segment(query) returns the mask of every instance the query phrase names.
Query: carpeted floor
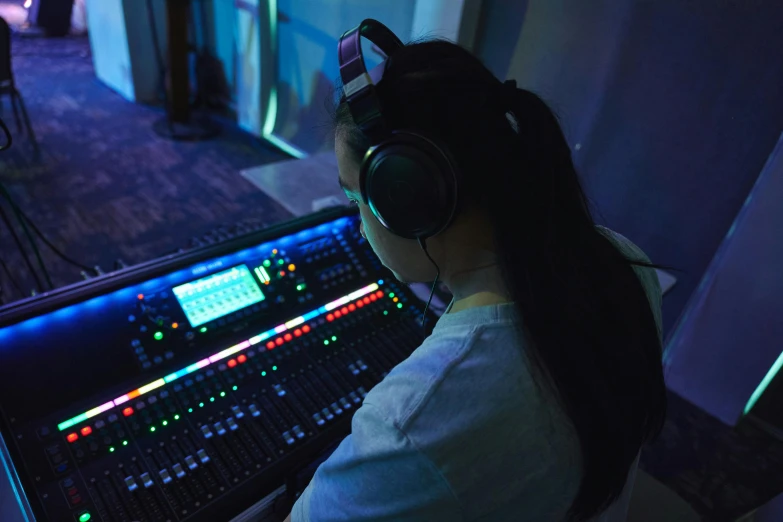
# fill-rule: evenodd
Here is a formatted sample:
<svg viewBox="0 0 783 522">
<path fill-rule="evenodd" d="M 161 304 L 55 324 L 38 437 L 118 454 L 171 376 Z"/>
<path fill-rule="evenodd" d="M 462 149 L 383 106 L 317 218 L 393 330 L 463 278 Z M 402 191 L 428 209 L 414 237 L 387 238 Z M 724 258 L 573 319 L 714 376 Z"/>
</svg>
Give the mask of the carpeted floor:
<svg viewBox="0 0 783 522">
<path fill-rule="evenodd" d="M 11 150 L 0 153 L 0 179 L 43 232 L 71 257 L 109 270 L 118 258 L 129 264 L 152 259 L 192 244 L 193 239 L 221 227 L 228 231 L 239 221 L 251 228 L 262 227 L 289 218 L 289 213 L 237 174 L 242 169 L 285 158 L 225 120 L 221 137 L 210 142 L 190 144 L 165 141 L 151 132 L 152 123 L 161 116 L 161 111 L 127 102 L 95 79 L 86 38 L 55 40 L 14 38 L 14 69 L 42 150 L 41 160 L 35 162 L 28 138 L 22 135 Z M 727 427 L 676 396 L 670 395 L 670 414 L 661 438 L 642 452 L 641 467 L 680 495 L 709 521 L 732 521 L 783 491 L 783 445 L 750 425 L 738 431 Z M 7 263 L 14 277 L 28 290 L 35 286 L 5 229 L 0 226 L 0 257 Z M 80 279 L 79 272 L 44 249 L 44 257 L 57 287 Z M 18 298 L 4 273 L 0 276 L 7 300 Z M 7 105 L 3 114 L 9 124 L 14 123 Z"/>
<path fill-rule="evenodd" d="M 18 87 L 24 98 L 41 150 L 41 160 L 35 159 L 28 135 L 18 136 L 8 99 L 2 99 L 2 115 L 15 137 L 13 148 L 0 153 L 0 179 L 22 208 L 54 244 L 76 260 L 111 271 L 117 258 L 130 265 L 162 256 L 190 244 L 192 236 L 200 236 L 222 225 L 229 226 L 243 220 L 258 228 L 288 218 L 290 214 L 239 175 L 242 169 L 287 158 L 282 154 L 239 129 L 230 121 L 220 120 L 224 132 L 216 139 L 200 143 L 171 142 L 154 135 L 151 124 L 162 116 L 161 110 L 130 103 L 100 82 L 94 74 L 87 37 L 53 39 L 13 37 L 12 42 L 13 66 Z M 26 292 L 35 285 L 5 227 L 0 227 L 0 256 Z M 80 280 L 79 272 L 46 249 L 41 250 L 56 287 Z M 20 297 L 5 273 L 0 275 L 6 302 Z"/>
</svg>

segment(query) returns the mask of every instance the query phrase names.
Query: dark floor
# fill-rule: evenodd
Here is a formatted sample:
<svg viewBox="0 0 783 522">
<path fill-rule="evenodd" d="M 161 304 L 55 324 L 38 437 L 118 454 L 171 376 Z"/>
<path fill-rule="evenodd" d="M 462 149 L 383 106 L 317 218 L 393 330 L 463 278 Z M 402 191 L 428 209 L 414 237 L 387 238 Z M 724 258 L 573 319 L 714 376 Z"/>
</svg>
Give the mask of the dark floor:
<svg viewBox="0 0 783 522">
<path fill-rule="evenodd" d="M 22 136 L 11 150 L 0 153 L 0 179 L 41 229 L 73 258 L 110 269 L 118 257 L 130 264 L 154 258 L 190 245 L 192 239 L 218 227 L 243 221 L 257 227 L 287 219 L 287 212 L 238 175 L 238 170 L 284 158 L 278 153 L 226 122 L 220 139 L 200 144 L 173 143 L 159 138 L 150 129 L 161 112 L 125 101 L 95 79 L 86 39 L 47 40 L 14 39 L 14 68 L 43 152 L 41 162 L 34 162 L 29 140 Z M 764 503 L 783 490 L 783 445 L 751 426 L 739 431 L 730 429 L 678 397 L 671 394 L 669 418 L 660 439 L 643 451 L 641 467 L 678 493 L 708 520 L 731 521 Z M 5 229 L 0 230 L 0 255 L 27 290 L 34 284 L 15 250 Z M 79 280 L 79 273 L 47 251 L 43 253 L 56 286 Z M 2 288 L 10 289 L 6 275 L 1 275 Z M 5 298 L 19 298 L 8 290 Z M 6 106 L 5 117 L 13 122 Z"/>
<path fill-rule="evenodd" d="M 97 80 L 94 74 L 87 38 L 50 39 L 13 37 L 13 68 L 43 154 L 35 161 L 28 135 L 16 136 L 13 148 L 0 153 L 0 178 L 22 208 L 51 240 L 77 261 L 111 270 L 118 258 L 129 264 L 150 260 L 190 244 L 191 237 L 202 235 L 222 224 L 228 225 L 244 220 L 265 226 L 289 217 L 286 211 L 239 175 L 241 169 L 285 159 L 282 154 L 224 120 L 221 137 L 206 143 L 169 142 L 155 135 L 151 125 L 162 116 L 161 110 L 130 103 Z M 34 282 L 4 227 L 0 227 L 0 255 L 24 290 L 34 289 Z M 44 249 L 42 253 L 56 287 L 79 280 L 79 272 Z M 4 273 L 0 277 L 6 301 L 20 297 Z M 13 132 L 17 132 L 7 98 L 0 113 Z"/>
</svg>

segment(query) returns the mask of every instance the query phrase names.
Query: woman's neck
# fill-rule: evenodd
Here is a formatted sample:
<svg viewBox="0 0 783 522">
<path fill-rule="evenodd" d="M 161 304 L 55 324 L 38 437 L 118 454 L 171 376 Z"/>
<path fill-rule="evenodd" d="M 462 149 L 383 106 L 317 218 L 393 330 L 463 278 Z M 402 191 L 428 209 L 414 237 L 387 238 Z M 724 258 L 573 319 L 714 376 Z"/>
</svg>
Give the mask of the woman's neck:
<svg viewBox="0 0 783 522">
<path fill-rule="evenodd" d="M 444 281 L 453 295 L 454 300 L 448 313 L 454 313 L 471 308 L 490 305 L 506 303 L 512 301 L 506 289 L 499 267 L 495 261 L 477 266 L 473 268 L 456 272 L 445 277 Z"/>
</svg>

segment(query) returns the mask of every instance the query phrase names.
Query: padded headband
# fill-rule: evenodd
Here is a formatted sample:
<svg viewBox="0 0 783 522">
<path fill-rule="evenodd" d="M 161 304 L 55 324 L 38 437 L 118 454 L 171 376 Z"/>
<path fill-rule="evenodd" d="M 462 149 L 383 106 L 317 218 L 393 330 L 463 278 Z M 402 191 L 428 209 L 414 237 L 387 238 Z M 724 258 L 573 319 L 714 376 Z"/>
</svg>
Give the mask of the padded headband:
<svg viewBox="0 0 783 522">
<path fill-rule="evenodd" d="M 343 93 L 351 111 L 354 121 L 373 142 L 377 143 L 386 132 L 381 110 L 381 106 L 374 89 L 383 74 L 385 62 L 368 72 L 366 68 L 361 46 L 361 37 L 365 37 L 379 48 L 388 58 L 397 50 L 403 47 L 401 40 L 383 24 L 373 19 L 365 19 L 356 27 L 343 34 L 338 44 L 338 55 L 340 74 L 343 85 Z"/>
</svg>

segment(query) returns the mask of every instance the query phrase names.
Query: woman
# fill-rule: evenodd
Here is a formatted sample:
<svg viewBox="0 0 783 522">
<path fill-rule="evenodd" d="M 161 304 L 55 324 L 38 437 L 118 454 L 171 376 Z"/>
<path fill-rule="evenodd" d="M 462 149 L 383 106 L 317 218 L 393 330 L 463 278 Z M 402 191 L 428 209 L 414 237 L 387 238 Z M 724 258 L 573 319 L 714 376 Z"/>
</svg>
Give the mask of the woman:
<svg viewBox="0 0 783 522">
<path fill-rule="evenodd" d="M 468 51 L 443 40 L 404 45 L 389 55 L 375 88 L 387 130 L 412 129 L 443 145 L 459 168 L 459 209 L 447 228 L 422 242 L 397 236 L 381 223 L 361 192 L 360 169 L 366 153 L 375 143 L 356 124 L 344 97 L 336 109 L 336 144 L 340 181 L 349 199 L 360 208 L 362 232 L 383 264 L 402 282 L 432 281 L 438 274 L 453 295 L 453 302 L 424 343 L 370 392 L 352 420 L 352 433 L 319 469 L 289 515 L 292 522 L 408 520 L 417 521 L 512 521 L 623 520 L 641 445 L 659 433 L 665 417 L 666 399 L 661 357 L 660 290 L 654 270 L 643 253 L 627 239 L 593 223 L 565 138 L 553 113 L 537 95 L 498 80 Z"/>
</svg>

